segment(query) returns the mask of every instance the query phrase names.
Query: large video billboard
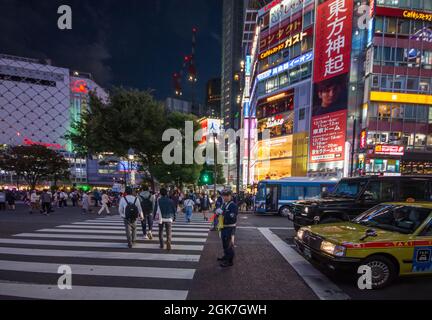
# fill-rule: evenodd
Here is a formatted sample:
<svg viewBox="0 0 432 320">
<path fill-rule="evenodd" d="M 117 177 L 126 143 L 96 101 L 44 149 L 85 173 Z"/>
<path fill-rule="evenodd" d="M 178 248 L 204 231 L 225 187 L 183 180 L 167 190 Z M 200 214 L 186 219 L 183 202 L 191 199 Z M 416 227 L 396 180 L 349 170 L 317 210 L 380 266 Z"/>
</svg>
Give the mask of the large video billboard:
<svg viewBox="0 0 432 320">
<path fill-rule="evenodd" d="M 353 0 L 328 0 L 318 6 L 316 26 L 314 69 L 314 89 L 310 149 L 310 163 L 321 163 L 345 160 L 345 151 L 348 93 L 348 88 L 351 54 L 353 11 Z"/>
</svg>

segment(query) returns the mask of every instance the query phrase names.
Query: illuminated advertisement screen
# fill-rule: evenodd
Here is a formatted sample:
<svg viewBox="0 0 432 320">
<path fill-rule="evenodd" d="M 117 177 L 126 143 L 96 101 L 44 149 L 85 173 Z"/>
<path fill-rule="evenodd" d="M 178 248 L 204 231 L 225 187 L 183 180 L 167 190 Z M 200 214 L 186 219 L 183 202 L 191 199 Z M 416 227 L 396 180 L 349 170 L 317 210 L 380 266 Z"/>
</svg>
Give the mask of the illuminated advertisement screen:
<svg viewBox="0 0 432 320">
<path fill-rule="evenodd" d="M 397 17 L 402 18 L 409 19 L 413 20 L 426 21 L 432 22 L 432 13 L 428 12 L 423 12 L 415 10 L 406 10 L 397 8 L 383 7 L 379 7 L 378 5 L 375 9 L 376 15 L 379 16 Z"/>
<path fill-rule="evenodd" d="M 312 120 L 311 129 L 310 156 L 310 162 L 315 163 L 339 161 L 343 161 L 345 157 L 346 122 L 347 116 L 347 110 L 341 111 L 321 116 L 314 117 Z"/>
<path fill-rule="evenodd" d="M 278 5 L 273 7 L 270 12 L 270 28 L 280 23 L 294 14 L 302 10 L 304 4 L 313 3 L 314 0 L 284 0 Z"/>
<path fill-rule="evenodd" d="M 288 113 L 282 114 L 260 120 L 258 123 L 258 132 L 259 138 L 265 130 L 269 130 L 270 134 L 270 138 L 273 138 L 292 134 L 294 130 L 294 112 L 290 112 Z"/>
</svg>

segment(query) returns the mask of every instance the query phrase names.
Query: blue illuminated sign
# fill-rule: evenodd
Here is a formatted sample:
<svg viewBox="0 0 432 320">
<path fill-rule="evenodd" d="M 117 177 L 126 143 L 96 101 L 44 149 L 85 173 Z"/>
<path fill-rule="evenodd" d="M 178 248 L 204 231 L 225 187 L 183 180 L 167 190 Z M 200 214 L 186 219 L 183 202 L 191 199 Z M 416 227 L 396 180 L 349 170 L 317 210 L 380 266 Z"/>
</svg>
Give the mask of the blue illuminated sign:
<svg viewBox="0 0 432 320">
<path fill-rule="evenodd" d="M 244 116 L 246 118 L 248 118 L 250 115 L 250 102 L 244 102 L 243 106 Z"/>
<path fill-rule="evenodd" d="M 310 52 L 291 60 L 265 72 L 258 75 L 257 77 L 258 81 L 261 81 L 268 78 L 279 74 L 285 71 L 289 70 L 298 66 L 305 63 L 313 60 L 313 52 Z"/>
<path fill-rule="evenodd" d="M 246 59 L 245 72 L 246 76 L 250 76 L 251 74 L 251 64 L 252 60 L 250 55 L 249 55 L 245 57 L 247 58 Z"/>
</svg>

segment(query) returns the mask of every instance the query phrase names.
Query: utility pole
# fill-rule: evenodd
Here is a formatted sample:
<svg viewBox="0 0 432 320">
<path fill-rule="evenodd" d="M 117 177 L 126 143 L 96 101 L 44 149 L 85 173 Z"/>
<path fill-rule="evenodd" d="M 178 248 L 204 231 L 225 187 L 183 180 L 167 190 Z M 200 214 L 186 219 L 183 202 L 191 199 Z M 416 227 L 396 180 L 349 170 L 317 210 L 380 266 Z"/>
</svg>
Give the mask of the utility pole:
<svg viewBox="0 0 432 320">
<path fill-rule="evenodd" d="M 216 132 L 213 133 L 214 151 L 214 170 L 213 174 L 214 190 L 214 196 L 216 200 L 217 194 L 217 148 L 216 144 L 217 134 Z"/>
<path fill-rule="evenodd" d="M 351 162 L 350 177 L 353 177 L 354 175 L 354 169 L 355 151 L 356 134 L 357 120 L 357 119 L 354 115 L 353 133 L 352 145 L 351 150 Z"/>
</svg>

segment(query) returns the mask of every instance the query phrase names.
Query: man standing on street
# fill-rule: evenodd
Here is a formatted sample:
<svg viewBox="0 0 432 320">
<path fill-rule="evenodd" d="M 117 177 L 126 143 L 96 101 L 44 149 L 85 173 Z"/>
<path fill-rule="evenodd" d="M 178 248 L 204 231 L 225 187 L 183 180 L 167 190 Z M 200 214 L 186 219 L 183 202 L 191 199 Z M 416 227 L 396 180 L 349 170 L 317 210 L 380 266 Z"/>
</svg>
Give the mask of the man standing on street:
<svg viewBox="0 0 432 320">
<path fill-rule="evenodd" d="M 126 196 L 122 197 L 119 206 L 119 213 L 124 221 L 128 245 L 129 248 L 131 248 L 135 245 L 136 241 L 136 232 L 137 234 L 136 222 L 139 217 L 141 221 L 144 219 L 143 213 L 139 199 L 133 195 L 133 191 L 131 187 L 127 187 L 125 192 Z"/>
<path fill-rule="evenodd" d="M 51 211 L 51 203 L 52 199 L 50 195 L 46 189 L 42 192 L 41 199 L 42 207 L 41 214 L 48 216 Z"/>
<path fill-rule="evenodd" d="M 224 202 L 223 207 L 217 210 L 217 214 L 223 216 L 223 226 L 221 230 L 221 235 L 224 253 L 224 257 L 217 259 L 221 262 L 220 267 L 229 267 L 233 266 L 233 262 L 235 254 L 234 250 L 233 237 L 235 233 L 237 220 L 238 210 L 238 206 L 234 203 L 231 190 L 227 190 L 222 193 Z"/>
</svg>

